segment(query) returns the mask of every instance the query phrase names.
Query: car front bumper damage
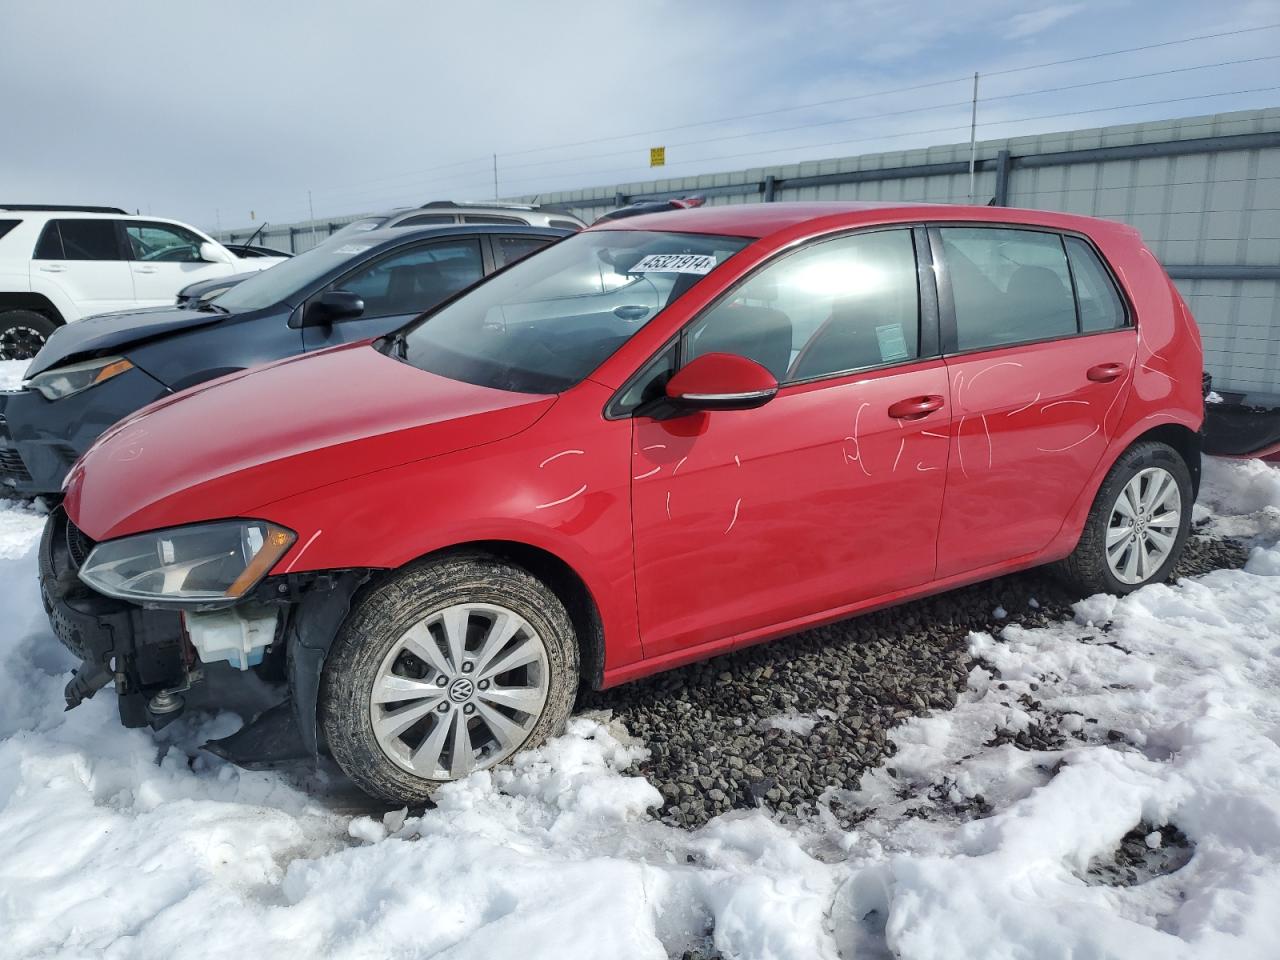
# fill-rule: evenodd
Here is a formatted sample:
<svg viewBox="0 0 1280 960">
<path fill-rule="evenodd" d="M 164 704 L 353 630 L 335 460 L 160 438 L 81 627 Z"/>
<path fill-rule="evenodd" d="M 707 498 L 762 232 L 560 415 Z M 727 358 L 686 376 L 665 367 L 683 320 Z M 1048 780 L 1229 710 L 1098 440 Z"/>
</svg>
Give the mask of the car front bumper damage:
<svg viewBox="0 0 1280 960">
<path fill-rule="evenodd" d="M 65 691 L 68 711 L 113 683 L 123 726 L 161 729 L 186 710 L 185 693 L 205 681 L 204 669 L 184 625 L 183 611 L 169 607 L 149 608 L 97 594 L 78 579 L 79 568 L 92 545 L 58 507 L 47 519 L 39 553 L 39 576 L 43 602 L 55 635 L 81 662 Z M 273 607 L 278 611 L 276 635 L 267 662 L 254 670 L 277 695 L 277 703 L 250 719 L 233 735 L 204 744 L 205 749 L 238 765 L 257 769 L 314 758 L 319 754 L 316 713 L 321 671 L 333 638 L 349 610 L 353 595 L 370 576 L 368 570 L 268 577 L 245 599 L 260 608 Z"/>
</svg>

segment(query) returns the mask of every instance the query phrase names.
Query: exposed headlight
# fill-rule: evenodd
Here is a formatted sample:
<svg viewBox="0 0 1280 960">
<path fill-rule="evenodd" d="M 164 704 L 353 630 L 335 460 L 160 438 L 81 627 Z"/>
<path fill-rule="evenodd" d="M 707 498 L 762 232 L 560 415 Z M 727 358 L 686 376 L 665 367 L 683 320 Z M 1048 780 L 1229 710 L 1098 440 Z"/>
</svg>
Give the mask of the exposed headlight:
<svg viewBox="0 0 1280 960">
<path fill-rule="evenodd" d="M 297 539 L 292 531 L 264 521 L 235 519 L 173 528 L 101 542 L 93 548 L 79 572 L 79 577 L 96 591 L 114 597 L 141 602 L 228 603 L 242 597 L 258 583 Z"/>
<path fill-rule="evenodd" d="M 25 386 L 39 392 L 49 400 L 56 400 L 76 394 L 134 368 L 129 360 L 119 357 L 106 357 L 74 364 L 41 373 L 27 381 Z"/>
</svg>

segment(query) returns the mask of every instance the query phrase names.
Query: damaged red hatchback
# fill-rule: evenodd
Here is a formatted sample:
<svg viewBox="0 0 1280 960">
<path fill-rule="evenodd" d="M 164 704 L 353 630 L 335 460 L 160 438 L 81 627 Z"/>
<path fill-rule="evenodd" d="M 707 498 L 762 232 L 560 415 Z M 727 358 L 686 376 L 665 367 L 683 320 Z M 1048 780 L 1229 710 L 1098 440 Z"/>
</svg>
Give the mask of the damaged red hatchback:
<svg viewBox="0 0 1280 960">
<path fill-rule="evenodd" d="M 124 724 L 161 726 L 177 715 L 208 664 L 223 660 L 275 683 L 280 703 L 210 749 L 242 764 L 278 762 L 328 751 L 365 791 L 398 802 L 420 802 L 437 784 L 495 764 L 558 731 L 581 683 L 602 687 L 830 620 L 1052 561 L 1084 591 L 1125 592 L 1168 576 L 1186 539 L 1198 483 L 1202 353 L 1196 327 L 1182 299 L 1132 228 L 1082 217 L 985 207 L 811 203 L 720 206 L 635 217 L 589 229 L 509 268 L 392 336 L 235 374 L 150 406 L 105 434 L 74 468 L 44 537 L 41 580 L 56 632 L 84 661 L 67 692 L 71 706 L 114 680 Z"/>
</svg>

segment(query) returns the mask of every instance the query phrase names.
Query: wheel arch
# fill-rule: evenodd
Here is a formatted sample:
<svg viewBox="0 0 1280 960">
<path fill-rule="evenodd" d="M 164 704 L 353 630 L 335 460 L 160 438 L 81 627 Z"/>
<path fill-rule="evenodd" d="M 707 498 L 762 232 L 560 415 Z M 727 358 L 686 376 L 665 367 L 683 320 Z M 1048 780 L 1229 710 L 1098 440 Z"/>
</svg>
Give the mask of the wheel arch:
<svg viewBox="0 0 1280 960">
<path fill-rule="evenodd" d="M 1137 443 L 1151 441 L 1164 443 L 1176 450 L 1184 460 L 1191 475 L 1193 498 L 1197 498 L 1201 479 L 1201 434 L 1179 423 L 1169 422 L 1163 423 L 1144 432 L 1133 438 L 1120 452 L 1115 459 Z"/>
<path fill-rule="evenodd" d="M 48 297 L 42 294 L 33 292 L 5 292 L 0 294 L 0 312 L 12 310 L 30 310 L 41 314 L 45 316 L 58 326 L 63 326 L 66 322 L 62 312 Z"/>
<path fill-rule="evenodd" d="M 578 641 L 582 681 L 598 690 L 603 682 L 605 655 L 604 625 L 599 605 L 584 577 L 568 562 L 550 550 L 521 541 L 504 539 L 480 539 L 459 543 L 433 550 L 414 558 L 411 563 L 463 553 L 488 555 L 519 566 L 543 582 L 565 606 Z"/>
</svg>

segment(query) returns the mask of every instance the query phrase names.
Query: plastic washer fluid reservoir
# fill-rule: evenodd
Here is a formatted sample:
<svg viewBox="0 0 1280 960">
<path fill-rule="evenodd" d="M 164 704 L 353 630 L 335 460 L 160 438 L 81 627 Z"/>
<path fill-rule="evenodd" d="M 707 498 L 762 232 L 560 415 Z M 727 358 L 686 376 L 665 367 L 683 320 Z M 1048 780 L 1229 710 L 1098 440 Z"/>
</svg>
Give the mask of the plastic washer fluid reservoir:
<svg viewBox="0 0 1280 960">
<path fill-rule="evenodd" d="M 204 612 L 184 612 L 185 625 L 192 644 L 204 663 L 225 661 L 241 670 L 246 670 L 261 663 L 265 649 L 274 639 L 278 616 L 275 611 L 265 611 L 259 616 L 246 615 L 236 608 Z"/>
</svg>

